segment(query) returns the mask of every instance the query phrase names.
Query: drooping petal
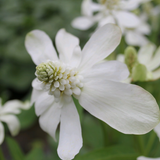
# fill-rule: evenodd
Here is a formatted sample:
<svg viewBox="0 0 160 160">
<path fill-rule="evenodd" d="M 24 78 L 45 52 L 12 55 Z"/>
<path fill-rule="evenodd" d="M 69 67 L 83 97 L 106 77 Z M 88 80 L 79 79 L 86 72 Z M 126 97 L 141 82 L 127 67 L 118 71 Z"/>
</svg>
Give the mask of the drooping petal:
<svg viewBox="0 0 160 160">
<path fill-rule="evenodd" d="M 107 123 L 107 124 L 121 132 L 127 134 L 143 134 L 148 132 L 154 128 L 160 121 L 160 117 L 159 108 L 154 98 L 151 94 L 140 87 L 135 85 L 127 84 L 106 80 L 101 80 L 101 77 L 100 80 L 91 81 L 87 83 L 85 83 L 79 98 L 79 103 L 89 112 L 96 117 Z"/>
<path fill-rule="evenodd" d="M 4 139 L 4 128 L 2 123 L 0 121 L 0 145 L 1 145 Z"/>
<path fill-rule="evenodd" d="M 48 35 L 44 32 L 39 30 L 32 30 L 34 31 L 29 32 L 26 37 L 25 42 L 25 46 L 28 52 L 32 58 L 32 59 L 36 65 L 37 65 L 45 61 L 46 60 L 50 59 L 51 60 L 58 60 L 57 54 L 54 48 L 51 40 Z"/>
<path fill-rule="evenodd" d="M 35 111 L 37 116 L 39 116 L 40 115 L 52 105 L 54 101 L 54 96 L 53 95 L 49 95 L 48 92 L 43 92 L 38 98 L 35 103 Z"/>
<path fill-rule="evenodd" d="M 130 30 L 132 31 L 127 31 L 126 34 L 125 39 L 127 44 L 131 45 L 132 46 L 143 46 L 149 43 L 149 41 L 145 36 L 138 32 L 134 31 Z"/>
<path fill-rule="evenodd" d="M 154 129 L 154 130 L 156 133 L 159 139 L 160 142 L 160 122 Z"/>
<path fill-rule="evenodd" d="M 82 51 L 82 59 L 79 68 L 82 69 L 86 69 L 92 67 L 93 65 L 107 57 L 107 56 L 113 52 L 120 42 L 121 38 L 121 33 L 120 28 L 115 25 L 111 24 L 106 24 L 106 25 L 98 29 L 92 36 L 84 47 Z"/>
<path fill-rule="evenodd" d="M 2 109 L 1 114 L 13 113 L 16 114 L 20 113 L 20 109 L 23 109 L 23 106 L 26 105 L 22 102 L 18 100 L 9 100 L 11 101 L 7 101 L 3 106 L 3 111 Z"/>
<path fill-rule="evenodd" d="M 141 156 L 136 159 L 138 160 L 160 160 L 160 158 L 152 158 Z"/>
<path fill-rule="evenodd" d="M 33 88 L 31 96 L 31 105 L 33 105 L 33 104 L 38 98 L 41 94 L 43 94 L 44 91 L 35 89 Z"/>
<path fill-rule="evenodd" d="M 78 17 L 73 20 L 71 24 L 72 24 L 72 28 L 73 27 L 80 30 L 86 30 L 93 26 L 94 22 L 92 18 L 88 17 L 85 17 L 81 16 L 83 17 Z"/>
<path fill-rule="evenodd" d="M 17 117 L 13 115 L 2 115 L 0 118 L 0 120 L 6 123 L 10 131 L 12 136 L 13 136 L 17 135 L 20 129 L 20 123 Z"/>
<path fill-rule="evenodd" d="M 115 14 L 114 14 L 118 22 L 118 24 L 120 24 L 122 26 L 129 28 L 134 28 L 139 26 L 141 22 L 140 20 L 137 16 L 132 13 L 125 11 L 117 11 L 119 12 L 115 12 Z"/>
<path fill-rule="evenodd" d="M 124 80 L 129 76 L 129 72 L 127 66 L 125 64 L 118 61 L 108 61 L 94 65 L 91 69 L 87 70 L 86 70 L 82 73 L 84 78 L 84 81 L 91 81 L 92 79 L 96 80 L 95 79 L 99 80 L 99 77 L 103 77 L 103 79 L 107 80 L 120 81 Z"/>
<path fill-rule="evenodd" d="M 74 158 L 74 157 L 79 151 L 82 146 L 82 139 L 80 122 L 78 113 L 74 104 L 73 99 L 71 102 L 64 105 L 62 109 L 61 117 L 60 130 L 59 144 L 58 149 L 58 154 L 61 159 L 66 160 L 70 160 Z"/>
<path fill-rule="evenodd" d="M 50 105 L 50 108 L 47 109 L 46 112 L 45 112 L 40 116 L 39 121 L 41 128 L 49 134 L 54 138 L 55 141 L 56 139 L 55 135 L 57 127 L 60 121 L 61 109 L 61 104 L 59 103 L 53 103 L 51 107 Z"/>
<path fill-rule="evenodd" d="M 148 63 L 147 67 L 151 70 L 153 70 L 160 66 L 160 46 L 156 51 L 156 52 L 150 62 L 151 63 Z M 153 52 L 154 52 L 154 51 L 153 50 Z"/>
<path fill-rule="evenodd" d="M 64 62 L 65 63 L 70 63 L 70 60 L 72 56 L 74 50 L 77 45 L 79 45 L 79 39 L 71 34 L 65 31 L 65 29 L 60 29 L 62 30 L 59 30 L 56 36 L 56 46 L 59 53 L 60 60 Z"/>
<path fill-rule="evenodd" d="M 148 44 L 144 46 L 141 47 L 138 53 L 138 58 L 139 62 L 147 66 L 148 66 L 149 61 L 150 62 L 154 52 L 156 48 L 157 47 L 153 44 L 151 43 L 149 44 Z"/>
</svg>

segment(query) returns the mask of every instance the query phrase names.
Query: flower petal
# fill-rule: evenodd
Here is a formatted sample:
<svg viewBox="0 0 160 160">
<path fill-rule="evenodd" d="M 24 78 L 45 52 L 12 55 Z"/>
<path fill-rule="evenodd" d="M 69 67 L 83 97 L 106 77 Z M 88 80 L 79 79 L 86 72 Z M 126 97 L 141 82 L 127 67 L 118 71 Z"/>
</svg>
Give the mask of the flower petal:
<svg viewBox="0 0 160 160">
<path fill-rule="evenodd" d="M 70 160 L 74 158 L 74 157 L 79 151 L 82 146 L 82 139 L 80 122 L 78 113 L 74 104 L 73 99 L 71 102 L 64 105 L 62 109 L 61 117 L 60 130 L 60 134 L 58 150 L 58 154 L 61 159 L 66 160 Z"/>
<path fill-rule="evenodd" d="M 57 127 L 60 121 L 61 108 L 61 104 L 59 103 L 53 103 L 51 107 L 47 109 L 47 111 L 42 114 L 39 119 L 40 127 L 54 138 L 55 141 L 56 139 L 55 135 Z"/>
<path fill-rule="evenodd" d="M 83 72 L 83 76 L 85 81 L 92 81 L 92 79 L 97 79 L 98 81 L 99 77 L 103 77 L 103 81 L 104 79 L 107 80 L 120 81 L 124 80 L 129 76 L 129 72 L 127 66 L 125 64 L 118 61 L 105 61 L 107 62 L 100 63 L 93 66 L 92 68 L 88 70 Z"/>
<path fill-rule="evenodd" d="M 160 69 L 158 69 L 152 72 L 152 74 L 153 78 L 152 76 L 152 80 L 156 80 L 160 78 Z"/>
<path fill-rule="evenodd" d="M 56 36 L 56 46 L 59 53 L 60 60 L 66 63 L 70 63 L 71 58 L 74 50 L 77 45 L 79 45 L 79 39 L 71 34 L 65 31 L 65 29 L 60 29 L 62 30 L 59 30 Z"/>
<path fill-rule="evenodd" d="M 121 33 L 120 28 L 115 25 L 111 24 L 106 24 L 106 25 L 98 29 L 92 36 L 89 40 L 84 47 L 82 51 L 82 59 L 79 67 L 82 69 L 86 69 L 92 67 L 93 65 L 107 57 L 107 56 L 113 52 L 120 42 L 121 38 Z"/>
<path fill-rule="evenodd" d="M 115 20 L 114 20 L 113 16 L 108 16 L 104 18 L 103 18 L 99 21 L 98 26 L 101 27 L 105 25 L 106 24 L 111 23 L 116 24 Z"/>
<path fill-rule="evenodd" d="M 150 62 L 149 64 L 148 62 L 148 68 L 151 70 L 153 70 L 160 66 L 160 46 L 156 51 L 156 52 Z M 154 52 L 154 51 L 153 50 L 153 52 Z"/>
<path fill-rule="evenodd" d="M 57 54 L 54 48 L 51 40 L 48 35 L 44 32 L 39 30 L 32 30 L 34 31 L 29 32 L 26 37 L 25 42 L 25 46 L 28 52 L 32 58 L 32 59 L 36 65 L 37 65 L 45 61 L 46 60 L 50 59 L 51 60 L 58 60 Z"/>
<path fill-rule="evenodd" d="M 153 44 L 151 43 L 146 45 L 142 47 L 141 47 L 138 53 L 138 58 L 139 62 L 145 65 L 146 65 L 147 69 L 149 67 L 147 67 L 149 62 L 150 62 L 154 52 L 156 48 L 157 47 Z"/>
<path fill-rule="evenodd" d="M 7 123 L 7 124 L 12 136 L 13 136 L 17 135 L 20 129 L 20 123 L 17 117 L 13 115 L 4 115 L 0 117 L 0 120 L 6 123 Z"/>
<path fill-rule="evenodd" d="M 43 86 L 43 82 L 39 81 L 36 77 L 32 82 L 32 87 L 36 89 L 37 90 L 43 90 L 44 84 Z"/>
<path fill-rule="evenodd" d="M 160 122 L 154 129 L 154 130 L 156 133 L 160 141 Z"/>
<path fill-rule="evenodd" d="M 160 158 L 150 158 L 142 156 L 141 156 L 136 159 L 138 160 L 160 160 Z"/>
<path fill-rule="evenodd" d="M 148 132 L 154 128 L 160 121 L 160 117 L 159 108 L 155 100 L 151 94 L 140 87 L 135 85 L 127 84 L 106 80 L 101 80 L 101 77 L 100 80 L 91 81 L 87 83 L 85 83 L 79 98 L 79 103 L 89 112 L 96 117 L 107 123 L 107 124 L 121 132 L 127 134 L 143 134 Z"/>
<path fill-rule="evenodd" d="M 31 105 L 33 105 L 33 104 L 38 98 L 41 94 L 43 94 L 44 91 L 40 90 L 37 90 L 33 88 L 31 98 Z"/>
<path fill-rule="evenodd" d="M 149 41 L 145 36 L 138 32 L 134 31 L 127 31 L 126 34 L 125 39 L 127 44 L 134 46 L 143 46 L 147 44 L 148 42 L 149 44 Z"/>
<path fill-rule="evenodd" d="M 118 24 L 119 24 L 125 27 L 130 28 L 134 28 L 139 26 L 141 22 L 140 20 L 137 16 L 132 13 L 125 11 L 117 11 L 119 12 L 115 12 L 114 16 L 115 16 L 118 22 Z"/>
<path fill-rule="evenodd" d="M 71 24 L 73 28 L 75 28 L 81 30 L 86 30 L 93 26 L 94 24 L 94 22 L 92 18 L 91 17 L 87 17 L 81 16 L 82 17 L 78 17 L 73 20 Z"/>
<path fill-rule="evenodd" d="M 2 123 L 0 121 L 0 145 L 1 145 L 4 139 L 4 128 Z"/>
<path fill-rule="evenodd" d="M 54 100 L 54 96 L 53 95 L 49 95 L 48 92 L 43 92 L 38 98 L 35 103 L 35 111 L 37 116 L 41 115 L 44 111 L 48 109 L 48 107 L 49 107 L 53 104 Z"/>
</svg>

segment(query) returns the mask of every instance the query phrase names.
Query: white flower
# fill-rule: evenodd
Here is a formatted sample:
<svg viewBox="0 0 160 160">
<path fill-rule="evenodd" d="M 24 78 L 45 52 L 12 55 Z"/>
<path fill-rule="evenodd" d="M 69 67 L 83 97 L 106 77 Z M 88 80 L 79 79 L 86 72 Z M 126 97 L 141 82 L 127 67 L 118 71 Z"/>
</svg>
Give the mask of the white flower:
<svg viewBox="0 0 160 160">
<path fill-rule="evenodd" d="M 141 47 L 137 54 L 138 62 L 146 67 L 147 72 L 146 75 L 146 81 L 152 80 L 156 80 L 160 78 L 160 67 L 159 69 L 160 63 L 160 48 L 159 46 L 157 50 L 156 51 L 156 46 L 153 44 L 151 43 L 146 45 L 142 47 Z M 117 56 L 117 60 L 124 63 L 124 58 L 125 58 L 123 54 L 120 54 Z M 129 77 L 130 81 L 132 81 L 131 77 L 130 79 Z"/>
<path fill-rule="evenodd" d="M 144 35 L 148 34 L 148 24 L 142 18 L 137 16 L 133 13 L 131 11 L 137 8 L 138 8 L 141 3 L 147 2 L 150 0 L 99 0 L 99 3 L 92 2 L 92 0 L 83 0 L 82 5 L 82 16 L 80 17 L 75 18 L 72 22 L 72 26 L 77 29 L 84 30 L 88 29 L 96 23 L 98 23 L 98 27 L 100 27 L 108 23 L 113 23 L 118 25 L 119 26 L 126 37 L 126 41 L 129 45 L 133 45 L 140 46 L 145 45 L 148 41 L 146 37 Z M 146 26 L 147 28 L 147 34 L 146 31 Z M 150 32 L 150 27 L 149 29 L 149 34 Z M 94 13 L 97 12 L 99 13 Z"/>
<path fill-rule="evenodd" d="M 30 105 L 27 101 L 24 103 L 18 100 L 13 100 L 7 101 L 2 107 L 1 100 L 0 98 L 0 143 L 1 145 L 4 139 L 4 128 L 2 122 L 5 122 L 7 125 L 10 131 L 12 136 L 14 136 L 18 134 L 20 128 L 20 124 L 18 119 L 15 115 L 15 114 L 19 114 L 21 112 L 20 109 L 28 109 Z"/>
<path fill-rule="evenodd" d="M 150 158 L 142 156 L 141 156 L 136 159 L 138 160 L 160 160 L 160 158 Z"/>
<path fill-rule="evenodd" d="M 78 38 L 68 33 L 63 29 L 59 30 L 56 36 L 55 41 L 56 47 L 59 54 L 57 55 L 56 51 L 53 46 L 51 40 L 43 31 L 35 30 L 27 34 L 25 42 L 25 45 L 34 62 L 37 66 L 36 74 L 37 78 L 33 82 L 32 102 L 35 102 L 35 109 L 37 116 L 40 116 L 39 122 L 42 129 L 50 134 L 55 140 L 55 133 L 58 125 L 60 122 L 60 133 L 58 149 L 58 153 L 61 159 L 66 160 L 73 159 L 82 146 L 82 137 L 79 116 L 71 96 L 73 96 L 78 99 L 81 106 L 93 115 L 119 131 L 128 134 L 143 134 L 150 131 L 152 129 L 159 123 L 159 108 L 153 96 L 143 89 L 138 86 L 121 83 L 119 82 L 127 78 L 129 74 L 128 70 L 125 64 L 117 61 L 110 61 L 99 63 L 101 61 L 111 53 L 112 53 L 119 43 L 120 43 L 121 35 L 120 29 L 116 26 L 111 24 L 107 24 L 95 32 L 81 51 Z"/>
</svg>

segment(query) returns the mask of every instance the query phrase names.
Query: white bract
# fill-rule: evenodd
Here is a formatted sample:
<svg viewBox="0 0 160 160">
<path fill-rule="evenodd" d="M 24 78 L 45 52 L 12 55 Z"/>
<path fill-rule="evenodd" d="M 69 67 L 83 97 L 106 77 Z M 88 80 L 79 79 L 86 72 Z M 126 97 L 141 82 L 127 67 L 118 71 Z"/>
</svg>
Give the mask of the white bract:
<svg viewBox="0 0 160 160">
<path fill-rule="evenodd" d="M 112 24 L 107 24 L 95 32 L 81 51 L 78 38 L 68 33 L 63 29 L 59 30 L 56 36 L 55 41 L 56 47 L 58 52 L 58 56 L 50 38 L 42 31 L 38 30 L 34 30 L 27 34 L 25 42 L 26 48 L 36 65 L 36 73 L 37 78 L 32 83 L 33 88 L 32 97 L 32 102 L 35 103 L 35 109 L 37 116 L 40 116 L 39 120 L 41 128 L 48 133 L 55 139 L 55 133 L 58 125 L 60 122 L 60 132 L 58 149 L 58 153 L 61 159 L 66 160 L 73 159 L 82 146 L 82 139 L 80 122 L 77 110 L 71 96 L 73 96 L 78 99 L 81 106 L 93 115 L 119 131 L 128 134 L 143 134 L 150 131 L 152 129 L 159 123 L 159 108 L 153 96 L 143 89 L 134 85 L 121 83 L 121 81 L 127 78 L 129 74 L 128 70 L 125 64 L 117 61 L 112 61 L 102 62 L 103 59 L 113 52 L 120 42 L 121 38 L 121 32 L 119 28 Z"/>
<path fill-rule="evenodd" d="M 144 35 L 149 34 L 150 32 L 150 28 L 148 24 L 146 23 L 146 19 L 142 18 L 142 16 L 137 16 L 133 13 L 131 11 L 136 9 L 137 8 L 138 8 L 141 3 L 147 2 L 150 0 L 99 0 L 99 3 L 96 3 L 91 0 L 83 0 L 82 5 L 82 16 L 76 18 L 72 21 L 72 25 L 73 27 L 81 30 L 85 30 L 90 28 L 91 27 L 96 23 L 98 23 L 98 27 L 100 27 L 108 23 L 112 23 L 116 24 L 120 27 L 122 31 L 125 36 L 126 42 L 130 45 L 141 46 L 147 44 L 148 40 Z"/>
<path fill-rule="evenodd" d="M 160 63 L 160 48 L 159 46 L 156 50 L 156 46 L 153 44 L 151 43 L 146 45 L 142 47 L 141 47 L 137 54 L 138 62 L 143 65 L 144 65 L 147 71 L 146 74 L 146 80 L 144 81 L 156 80 L 160 78 L 160 67 L 159 69 Z M 119 54 L 117 58 L 118 61 L 119 59 L 119 61 L 124 63 L 124 60 L 125 58 L 123 54 Z M 132 80 L 132 78 L 128 78 L 130 79 L 131 82 Z"/>
<path fill-rule="evenodd" d="M 29 102 L 26 102 L 24 103 L 18 100 L 13 100 L 7 101 L 2 107 L 1 100 L 0 98 L 0 143 L 1 145 L 4 139 L 5 134 L 4 133 L 4 128 L 2 122 L 6 123 L 10 131 L 12 136 L 13 136 L 17 135 L 20 129 L 20 124 L 18 119 L 15 115 L 20 113 L 21 111 L 21 109 L 28 109 L 30 106 Z"/>
</svg>

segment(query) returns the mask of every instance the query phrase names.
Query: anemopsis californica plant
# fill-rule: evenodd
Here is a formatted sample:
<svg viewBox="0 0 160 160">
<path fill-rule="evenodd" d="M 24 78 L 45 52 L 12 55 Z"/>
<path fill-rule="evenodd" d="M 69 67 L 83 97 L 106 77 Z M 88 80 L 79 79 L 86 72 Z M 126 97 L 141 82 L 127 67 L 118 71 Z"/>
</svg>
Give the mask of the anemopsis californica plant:
<svg viewBox="0 0 160 160">
<path fill-rule="evenodd" d="M 32 102 L 35 103 L 35 109 L 37 116 L 40 116 L 39 120 L 41 128 L 48 133 L 55 139 L 55 133 L 58 125 L 60 122 L 60 132 L 58 150 L 59 157 L 64 160 L 71 160 L 77 154 L 82 146 L 82 137 L 79 116 L 72 98 L 72 95 L 79 100 L 79 102 L 83 108 L 96 117 L 110 125 L 112 127 L 123 133 L 130 134 L 143 134 L 148 132 L 154 128 L 159 122 L 160 115 L 158 106 L 152 95 L 140 87 L 135 85 L 121 83 L 121 81 L 127 78 L 129 74 L 129 72 L 126 65 L 117 61 L 101 61 L 113 52 L 120 42 L 121 38 L 121 33 L 120 28 L 112 24 L 107 24 L 97 30 L 81 50 L 79 44 L 79 39 L 71 34 L 66 32 L 64 29 L 60 29 L 56 35 L 55 42 L 58 53 L 58 56 L 51 40 L 45 32 L 39 30 L 35 30 L 28 33 L 25 40 L 25 46 L 32 59 L 37 66 L 36 69 L 36 77 L 32 84 L 33 88 L 32 97 Z"/>
</svg>

